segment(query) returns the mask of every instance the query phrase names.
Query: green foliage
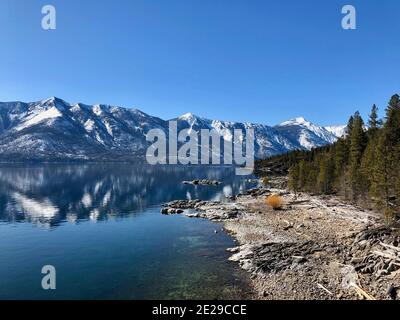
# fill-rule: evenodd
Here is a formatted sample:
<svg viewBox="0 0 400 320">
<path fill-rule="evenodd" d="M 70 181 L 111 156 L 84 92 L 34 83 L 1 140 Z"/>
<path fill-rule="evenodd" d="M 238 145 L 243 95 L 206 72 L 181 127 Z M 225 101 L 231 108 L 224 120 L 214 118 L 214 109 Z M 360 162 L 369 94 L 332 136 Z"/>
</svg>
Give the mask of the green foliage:
<svg viewBox="0 0 400 320">
<path fill-rule="evenodd" d="M 400 195 L 400 133 L 400 103 L 398 95 L 393 95 L 386 110 L 386 120 L 382 128 L 379 132 L 377 139 L 375 160 L 372 166 L 372 174 L 371 193 L 374 198 L 376 198 L 380 205 L 386 208 L 398 207 Z"/>
<path fill-rule="evenodd" d="M 318 191 L 319 191 L 326 194 L 332 192 L 333 190 L 334 181 L 335 177 L 335 168 L 334 163 L 331 157 L 324 156 L 320 161 L 319 169 L 319 173 L 317 179 L 317 185 Z"/>
<path fill-rule="evenodd" d="M 298 164 L 294 164 L 289 170 L 289 178 L 288 182 L 289 188 L 293 190 L 296 194 L 300 188 L 299 187 L 299 166 Z"/>
<path fill-rule="evenodd" d="M 364 131 L 364 123 L 359 113 L 357 111 L 353 117 L 353 122 L 352 129 L 349 134 L 348 138 L 350 143 L 348 171 L 349 189 L 353 199 L 357 198 L 361 191 L 363 183 L 363 179 L 362 174 L 360 169 L 361 165 L 361 161 L 366 145 L 366 134 Z"/>
<path fill-rule="evenodd" d="M 379 128 L 382 126 L 383 122 L 382 120 L 378 118 L 378 109 L 376 105 L 374 104 L 372 107 L 371 112 L 369 116 L 368 127 L 369 125 L 369 132 L 374 132 Z"/>
<path fill-rule="evenodd" d="M 354 201 L 361 200 L 376 204 L 381 209 L 385 217 L 394 216 L 399 212 L 400 206 L 400 98 L 397 94 L 391 98 L 386 111 L 385 121 L 378 119 L 378 108 L 373 104 L 368 122 L 369 130 L 365 129 L 364 122 L 358 111 L 349 119 L 346 136 L 340 139 L 334 144 L 328 147 L 319 148 L 306 152 L 301 152 L 285 155 L 286 163 L 289 167 L 289 187 L 296 192 L 301 191 L 321 193 L 321 194 L 338 193 Z"/>
</svg>

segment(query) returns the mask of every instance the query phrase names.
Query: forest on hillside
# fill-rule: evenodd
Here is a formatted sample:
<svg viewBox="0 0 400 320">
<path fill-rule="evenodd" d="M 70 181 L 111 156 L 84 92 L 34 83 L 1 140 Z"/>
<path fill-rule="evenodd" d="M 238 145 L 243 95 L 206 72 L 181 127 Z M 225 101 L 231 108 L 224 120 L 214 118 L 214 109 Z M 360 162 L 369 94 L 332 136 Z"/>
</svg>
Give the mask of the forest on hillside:
<svg viewBox="0 0 400 320">
<path fill-rule="evenodd" d="M 366 124 L 358 112 L 349 118 L 345 136 L 332 145 L 307 151 L 296 151 L 282 156 L 279 160 L 284 162 L 289 167 L 289 187 L 295 192 L 301 191 L 322 194 L 339 194 L 349 200 L 368 206 L 372 206 L 381 211 L 384 215 L 387 222 L 391 222 L 398 215 L 400 206 L 400 102 L 399 95 L 395 94 L 391 98 L 385 110 L 386 114 L 382 120 L 378 116 L 378 108 L 374 104 Z"/>
</svg>

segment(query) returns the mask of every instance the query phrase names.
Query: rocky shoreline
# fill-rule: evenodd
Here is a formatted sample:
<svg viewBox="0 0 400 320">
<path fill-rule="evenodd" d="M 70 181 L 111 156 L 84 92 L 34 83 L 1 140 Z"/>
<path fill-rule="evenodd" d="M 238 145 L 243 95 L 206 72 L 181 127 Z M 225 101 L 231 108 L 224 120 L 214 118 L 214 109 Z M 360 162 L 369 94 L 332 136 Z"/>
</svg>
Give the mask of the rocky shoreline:
<svg viewBox="0 0 400 320">
<path fill-rule="evenodd" d="M 164 214 L 181 214 L 194 218 L 203 218 L 224 222 L 224 229 L 238 241 L 238 247 L 226 249 L 233 254 L 228 260 L 234 261 L 250 273 L 257 299 L 400 299 L 400 234 L 398 229 L 386 227 L 378 213 L 353 206 L 334 196 L 318 196 L 301 193 L 296 195 L 285 189 L 286 181 L 285 177 L 275 177 L 268 188 L 262 187 L 250 190 L 243 194 L 232 196 L 228 202 L 193 200 L 177 200 L 164 205 L 161 211 Z M 273 210 L 265 204 L 265 197 L 272 194 L 279 194 L 284 200 L 284 207 L 280 211 Z"/>
</svg>

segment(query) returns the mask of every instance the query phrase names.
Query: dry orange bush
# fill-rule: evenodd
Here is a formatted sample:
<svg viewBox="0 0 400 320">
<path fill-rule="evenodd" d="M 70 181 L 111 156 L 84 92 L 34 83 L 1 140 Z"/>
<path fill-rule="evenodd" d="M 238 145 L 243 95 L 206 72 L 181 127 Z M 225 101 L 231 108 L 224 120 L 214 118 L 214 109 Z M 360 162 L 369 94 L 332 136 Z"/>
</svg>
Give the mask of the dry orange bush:
<svg viewBox="0 0 400 320">
<path fill-rule="evenodd" d="M 283 198 L 278 195 L 272 195 L 268 197 L 267 196 L 266 202 L 268 206 L 273 207 L 271 208 L 275 210 L 279 210 L 282 208 L 283 204 Z"/>
</svg>

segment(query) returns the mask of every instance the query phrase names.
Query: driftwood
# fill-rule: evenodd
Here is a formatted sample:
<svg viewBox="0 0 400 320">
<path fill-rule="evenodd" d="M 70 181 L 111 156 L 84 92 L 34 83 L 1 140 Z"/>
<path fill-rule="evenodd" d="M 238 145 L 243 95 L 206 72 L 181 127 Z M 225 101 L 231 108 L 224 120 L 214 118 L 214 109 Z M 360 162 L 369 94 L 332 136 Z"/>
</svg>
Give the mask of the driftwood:
<svg viewBox="0 0 400 320">
<path fill-rule="evenodd" d="M 307 199 L 303 200 L 297 200 L 291 201 L 287 204 L 290 205 L 296 205 L 300 204 L 309 203 L 310 201 L 310 199 Z"/>
<path fill-rule="evenodd" d="M 317 286 L 326 292 L 330 295 L 332 295 L 334 294 L 322 285 L 318 283 Z"/>
<path fill-rule="evenodd" d="M 374 254 L 388 259 L 398 261 L 400 262 L 400 257 L 398 257 L 390 253 L 378 251 L 376 250 L 372 252 Z"/>
<path fill-rule="evenodd" d="M 373 296 L 369 294 L 358 285 L 360 277 L 356 270 L 353 266 L 340 264 L 343 266 L 341 269 L 343 276 L 342 285 L 344 289 L 354 289 L 361 298 L 364 298 L 368 300 L 376 300 Z"/>
<path fill-rule="evenodd" d="M 372 296 L 365 291 L 359 286 L 357 284 L 353 284 L 352 286 L 358 294 L 362 297 L 363 297 L 368 300 L 378 300 Z"/>
<path fill-rule="evenodd" d="M 400 247 L 396 247 L 392 245 L 387 244 L 380 242 L 380 245 L 386 248 L 394 250 L 398 252 L 399 254 L 400 252 Z"/>
<path fill-rule="evenodd" d="M 383 238 L 383 236 L 391 235 L 391 230 L 385 226 L 381 226 L 379 227 L 365 230 L 361 232 L 357 235 L 355 239 L 355 243 L 365 240 L 368 240 L 372 242 L 377 242 L 375 243 L 381 242 L 378 240 Z"/>
<path fill-rule="evenodd" d="M 381 227 L 365 230 L 357 235 L 353 244 L 355 250 L 354 251 L 363 253 L 363 257 L 353 258 L 352 262 L 356 271 L 366 274 L 367 273 L 372 275 L 377 278 L 384 276 L 392 275 L 395 272 L 400 269 L 400 247 L 393 245 L 397 244 L 396 237 L 389 228 L 382 226 Z M 387 241 L 393 243 L 393 244 L 382 242 Z"/>
<path fill-rule="evenodd" d="M 291 243 L 267 243 L 259 246 L 254 249 L 254 264 L 256 268 L 256 272 L 262 271 L 263 272 L 275 272 L 288 269 L 294 266 L 299 266 L 307 262 L 308 258 L 309 257 L 316 252 L 323 251 L 326 247 L 326 245 L 317 243 L 312 241 L 301 241 L 303 242 Z"/>
</svg>

